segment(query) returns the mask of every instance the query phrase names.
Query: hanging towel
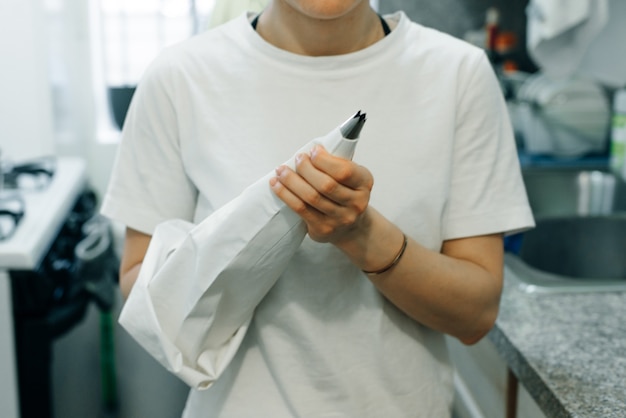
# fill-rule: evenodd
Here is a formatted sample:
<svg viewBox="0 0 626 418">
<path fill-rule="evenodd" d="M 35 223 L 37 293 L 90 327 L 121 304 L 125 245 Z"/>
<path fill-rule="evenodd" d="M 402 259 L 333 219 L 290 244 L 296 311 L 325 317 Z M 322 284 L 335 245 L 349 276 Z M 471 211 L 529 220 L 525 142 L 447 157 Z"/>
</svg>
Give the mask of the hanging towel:
<svg viewBox="0 0 626 418">
<path fill-rule="evenodd" d="M 608 0 L 531 0 L 526 10 L 528 20 L 527 27 L 527 47 L 530 56 L 546 75 L 556 78 L 571 76 L 579 72 L 583 59 L 594 40 L 607 24 L 608 18 Z"/>
<path fill-rule="evenodd" d="M 622 0 L 609 0 L 608 5 L 608 21 L 594 39 L 588 48 L 582 60 L 580 71 L 581 75 L 588 77 L 608 87 L 617 88 L 626 86 L 626 52 L 624 43 L 626 42 L 626 1 Z"/>
</svg>

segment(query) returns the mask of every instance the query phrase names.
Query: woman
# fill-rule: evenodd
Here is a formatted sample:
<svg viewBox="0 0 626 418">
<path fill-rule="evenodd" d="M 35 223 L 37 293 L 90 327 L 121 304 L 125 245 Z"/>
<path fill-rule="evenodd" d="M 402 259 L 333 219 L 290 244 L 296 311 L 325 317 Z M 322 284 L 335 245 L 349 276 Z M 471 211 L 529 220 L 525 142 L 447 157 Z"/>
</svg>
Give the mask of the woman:
<svg viewBox="0 0 626 418">
<path fill-rule="evenodd" d="M 380 18 L 366 0 L 272 0 L 260 15 L 248 14 L 164 51 L 148 70 L 132 103 L 115 169 L 102 212 L 128 225 L 120 279 L 122 291 L 128 295 L 140 271 L 156 225 L 174 218 L 200 222 L 311 139 L 323 134 L 360 108 L 368 115 L 353 161 L 337 158 L 319 146 L 296 157 L 296 170 L 279 165 L 269 183 L 272 191 L 305 221 L 308 235 L 279 279 L 255 307 L 252 321 L 222 346 L 205 347 L 199 356 L 182 355 L 179 368 L 202 377 L 204 384 L 185 378 L 192 386 L 184 417 L 449 416 L 452 402 L 452 375 L 443 334 L 448 334 L 469 345 L 479 341 L 492 328 L 498 312 L 503 270 L 503 234 L 533 226 L 520 174 L 513 137 L 498 84 L 483 51 L 451 37 L 411 22 L 402 12 Z M 144 331 L 147 339 L 180 348 L 203 345 L 193 333 L 164 335 L 166 326 Z M 191 309 L 162 298 L 155 308 L 174 315 Z M 228 365 L 217 373 L 202 360 L 211 354 Z M 200 323 L 209 318 L 193 318 Z"/>
</svg>

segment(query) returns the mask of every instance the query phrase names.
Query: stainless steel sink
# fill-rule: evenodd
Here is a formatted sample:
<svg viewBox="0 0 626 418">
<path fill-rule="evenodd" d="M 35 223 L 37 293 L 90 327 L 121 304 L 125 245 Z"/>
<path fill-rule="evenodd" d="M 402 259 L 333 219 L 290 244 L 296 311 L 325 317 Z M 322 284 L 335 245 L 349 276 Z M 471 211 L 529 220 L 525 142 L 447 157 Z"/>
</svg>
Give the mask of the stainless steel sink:
<svg viewBox="0 0 626 418">
<path fill-rule="evenodd" d="M 596 170 L 560 169 L 526 169 L 523 174 L 530 203 L 537 222 L 536 228 L 523 234 L 519 253 L 506 253 L 505 263 L 521 287 L 528 292 L 589 292 L 626 290 L 626 183 L 611 177 L 608 173 Z"/>
<path fill-rule="evenodd" d="M 626 290 L 626 213 L 613 215 L 584 217 L 573 216 L 538 219 L 536 228 L 524 234 L 519 254 L 506 254 L 506 263 L 519 281 L 522 288 L 529 292 L 580 292 Z"/>
</svg>

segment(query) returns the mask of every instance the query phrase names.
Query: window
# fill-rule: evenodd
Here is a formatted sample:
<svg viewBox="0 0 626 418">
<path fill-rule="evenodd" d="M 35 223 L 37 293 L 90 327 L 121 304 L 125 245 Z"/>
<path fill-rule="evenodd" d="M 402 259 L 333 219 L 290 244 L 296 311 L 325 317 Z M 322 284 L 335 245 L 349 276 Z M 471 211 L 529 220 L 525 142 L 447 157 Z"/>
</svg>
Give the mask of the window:
<svg viewBox="0 0 626 418">
<path fill-rule="evenodd" d="M 206 26 L 207 19 L 215 0 L 100 0 L 101 36 L 105 83 L 109 86 L 132 86 L 136 85 L 147 66 L 163 47 L 178 42 L 202 31 Z"/>
<path fill-rule="evenodd" d="M 97 0 L 95 23 L 97 30 L 95 48 L 99 57 L 94 61 L 100 64 L 100 76 L 96 77 L 105 89 L 100 95 L 107 108 L 99 112 L 101 130 L 109 132 L 108 139 L 117 137 L 115 132 L 122 127 L 125 115 L 136 86 L 148 65 L 164 47 L 191 37 L 207 28 L 209 15 L 214 6 L 215 0 Z M 108 142 L 103 133 L 101 139 Z"/>
</svg>

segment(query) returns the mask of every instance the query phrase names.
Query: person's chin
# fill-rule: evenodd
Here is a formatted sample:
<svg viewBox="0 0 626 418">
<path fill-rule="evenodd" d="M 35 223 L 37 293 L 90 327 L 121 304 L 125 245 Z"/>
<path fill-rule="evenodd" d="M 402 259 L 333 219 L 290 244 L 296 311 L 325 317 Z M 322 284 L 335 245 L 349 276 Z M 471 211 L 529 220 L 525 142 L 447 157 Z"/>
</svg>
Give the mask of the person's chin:
<svg viewBox="0 0 626 418">
<path fill-rule="evenodd" d="M 330 20 L 342 17 L 348 14 L 356 8 L 360 3 L 367 2 L 366 0 L 283 0 L 297 10 L 309 17 L 322 20 Z"/>
</svg>

